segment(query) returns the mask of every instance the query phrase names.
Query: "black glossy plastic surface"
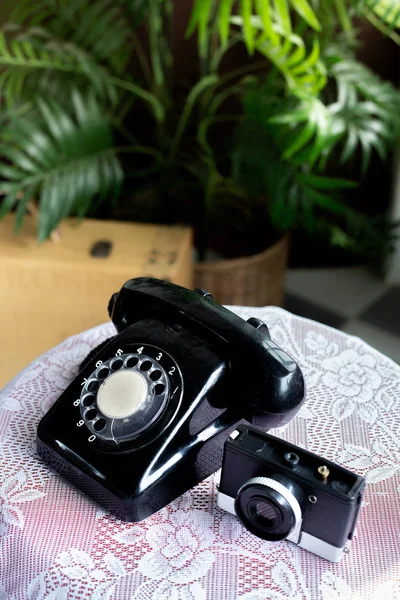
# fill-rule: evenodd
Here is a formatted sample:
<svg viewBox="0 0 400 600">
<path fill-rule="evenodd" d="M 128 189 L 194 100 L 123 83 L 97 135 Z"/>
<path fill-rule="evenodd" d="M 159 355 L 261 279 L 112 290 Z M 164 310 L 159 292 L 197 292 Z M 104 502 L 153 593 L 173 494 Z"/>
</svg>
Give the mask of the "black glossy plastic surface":
<svg viewBox="0 0 400 600">
<path fill-rule="evenodd" d="M 138 321 L 147 316 L 169 320 L 194 332 L 207 341 L 229 359 L 231 375 L 235 380 L 235 387 L 237 398 L 231 401 L 246 402 L 261 413 L 284 413 L 299 407 L 299 403 L 304 399 L 304 381 L 301 371 L 295 361 L 266 335 L 227 309 L 218 304 L 208 297 L 203 297 L 195 292 L 170 283 L 148 278 L 139 278 L 128 281 L 115 299 L 111 317 L 119 332 L 128 325 Z"/>
<path fill-rule="evenodd" d="M 296 363 L 264 334 L 215 302 L 211 298 L 159 280 L 143 278 L 129 281 L 109 302 L 113 321 L 119 333 L 90 357 L 79 374 L 41 421 L 38 428 L 38 452 L 49 464 L 75 485 L 119 517 L 132 521 L 141 520 L 158 510 L 220 467 L 224 440 L 241 419 L 261 418 L 265 429 L 284 423 L 294 416 L 304 400 L 304 386 L 302 374 Z M 169 397 L 164 409 L 146 430 L 131 438 L 105 440 L 93 433 L 81 417 L 85 412 L 81 391 L 86 381 L 99 367 L 101 361 L 139 351 L 160 363 L 169 378 Z"/>
</svg>

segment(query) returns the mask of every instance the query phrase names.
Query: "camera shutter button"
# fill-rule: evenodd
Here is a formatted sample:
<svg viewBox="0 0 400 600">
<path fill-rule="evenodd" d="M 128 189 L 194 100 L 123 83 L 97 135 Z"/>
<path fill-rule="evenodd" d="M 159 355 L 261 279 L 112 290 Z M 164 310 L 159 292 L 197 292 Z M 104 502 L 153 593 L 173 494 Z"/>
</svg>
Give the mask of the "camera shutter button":
<svg viewBox="0 0 400 600">
<path fill-rule="evenodd" d="M 97 405 L 100 411 L 109 418 L 117 418 L 121 419 L 129 417 L 139 409 L 146 399 L 148 392 L 148 387 L 145 379 L 141 374 L 130 370 L 123 370 L 115 373 L 108 377 L 101 385 L 97 394 Z"/>
</svg>

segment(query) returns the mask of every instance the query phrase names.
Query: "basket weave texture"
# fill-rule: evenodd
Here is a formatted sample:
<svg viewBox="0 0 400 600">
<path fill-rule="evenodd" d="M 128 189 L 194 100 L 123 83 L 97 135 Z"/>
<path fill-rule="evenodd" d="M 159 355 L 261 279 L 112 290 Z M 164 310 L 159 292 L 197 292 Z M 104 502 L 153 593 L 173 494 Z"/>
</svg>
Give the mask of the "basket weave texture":
<svg viewBox="0 0 400 600">
<path fill-rule="evenodd" d="M 252 256 L 194 264 L 194 278 L 196 287 L 205 289 L 211 293 L 215 301 L 222 304 L 249 306 L 264 306 L 269 305 L 282 306 L 283 302 L 285 273 L 287 265 L 289 242 L 289 236 L 283 236 L 276 243 L 260 253 Z"/>
</svg>

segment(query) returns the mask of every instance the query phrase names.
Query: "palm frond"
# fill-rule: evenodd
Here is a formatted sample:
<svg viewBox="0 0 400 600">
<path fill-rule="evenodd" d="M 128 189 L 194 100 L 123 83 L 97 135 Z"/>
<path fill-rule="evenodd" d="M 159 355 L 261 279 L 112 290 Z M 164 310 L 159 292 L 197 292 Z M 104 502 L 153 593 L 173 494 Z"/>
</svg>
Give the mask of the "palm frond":
<svg viewBox="0 0 400 600">
<path fill-rule="evenodd" d="M 123 79 L 112 75 L 94 60 L 92 56 L 74 44 L 53 38 L 46 30 L 39 28 L 33 28 L 9 41 L 6 38 L 4 32 L 0 32 L 0 98 L 5 97 L 9 106 L 19 101 L 23 95 L 25 89 L 31 90 L 33 97 L 38 90 L 44 90 L 49 82 L 49 90 L 54 89 L 62 94 L 55 94 L 56 98 L 64 97 L 64 87 L 71 87 L 79 77 L 93 89 L 101 99 L 109 99 L 113 105 L 118 101 L 118 90 L 122 90 L 141 98 L 149 107 L 158 121 L 162 121 L 164 117 L 164 107 L 155 95 L 135 83 L 128 74 Z"/>
<path fill-rule="evenodd" d="M 105 62 L 118 72 L 123 70 L 129 58 L 129 47 L 128 41 L 132 33 L 133 25 L 126 12 L 126 3 L 121 0 L 102 0 L 95 2 L 88 0 L 21 0 L 12 14 L 12 20 L 26 27 L 44 27 L 55 37 L 71 42 L 90 53 L 99 62 Z"/>
<path fill-rule="evenodd" d="M 260 86 L 256 84 L 249 87 L 244 97 L 244 104 L 245 114 L 260 126 L 280 153 L 283 160 L 290 160 L 293 164 L 308 165 L 311 169 L 318 163 L 319 167 L 325 163 L 331 150 L 342 131 L 338 131 L 337 124 L 334 120 L 327 106 L 317 97 L 311 94 L 303 93 L 299 98 L 279 96 L 275 88 L 276 82 L 270 76 L 264 84 Z"/>
<path fill-rule="evenodd" d="M 115 87 L 107 71 L 100 66 L 87 54 L 72 43 L 65 43 L 48 36 L 45 31 L 36 29 L 35 32 L 31 30 L 13 39 L 7 39 L 4 32 L 0 32 L 0 96 L 6 97 L 7 105 L 11 106 L 21 99 L 24 88 L 29 84 L 33 89 L 37 89 L 39 78 L 48 77 L 53 81 L 58 74 L 64 78 L 68 76 L 76 81 L 76 76 L 88 80 L 99 95 L 103 97 L 107 96 L 115 102 L 116 96 Z"/>
<path fill-rule="evenodd" d="M 382 268 L 381 262 L 388 258 L 392 253 L 395 247 L 395 242 L 398 238 L 398 223 L 391 223 L 385 216 L 379 217 L 372 217 L 366 214 L 353 210 L 349 207 L 345 217 L 333 223 L 331 219 L 321 219 L 318 224 L 318 228 L 328 239 L 332 246 L 340 247 L 350 251 L 356 255 L 364 257 L 380 268 Z"/>
<path fill-rule="evenodd" d="M 272 222 L 278 230 L 288 230 L 292 228 L 304 227 L 310 231 L 315 230 L 318 214 L 346 214 L 346 205 L 337 197 L 338 190 L 355 186 L 351 181 L 316 175 L 302 165 L 297 165 L 287 160 L 282 160 L 280 148 L 276 146 L 271 138 L 270 131 L 260 127 L 259 123 L 248 117 L 238 127 L 236 133 L 234 161 L 234 174 L 236 181 L 255 195 L 262 194 L 266 197 Z"/>
<path fill-rule="evenodd" d="M 357 5 L 358 13 L 368 19 L 374 27 L 381 31 L 385 35 L 391 38 L 396 43 L 400 46 L 400 35 L 396 31 L 400 26 L 400 4 L 399 0 L 359 0 Z"/>
<path fill-rule="evenodd" d="M 293 98 L 283 100 L 279 109 L 266 106 L 259 91 L 247 94 L 246 104 L 249 114 L 256 115 L 264 114 L 261 124 L 267 128 L 274 142 L 282 151 L 282 159 L 289 159 L 294 163 L 324 169 L 330 156 L 335 148 L 340 148 L 342 163 L 347 162 L 360 151 L 362 160 L 361 164 L 363 174 L 367 170 L 372 154 L 377 153 L 383 160 L 400 133 L 400 95 L 391 84 L 384 82 L 367 68 L 350 57 L 340 58 L 335 50 L 331 49 L 331 54 L 327 54 L 328 76 L 336 82 L 336 96 L 331 102 L 327 101 L 330 92 L 320 98 L 305 94 L 297 100 Z M 268 89 L 264 89 L 264 94 L 268 94 Z"/>
<path fill-rule="evenodd" d="M 345 216 L 348 208 L 346 204 L 340 197 L 338 192 L 343 189 L 356 186 L 350 181 L 305 173 L 302 167 L 280 160 L 276 163 L 272 162 L 268 165 L 268 194 L 270 194 L 270 213 L 273 224 L 279 229 L 286 231 L 292 228 L 305 229 L 311 232 L 315 231 L 320 215 L 326 215 Z M 279 169 L 276 173 L 272 173 L 271 169 Z"/>
<path fill-rule="evenodd" d="M 319 45 L 316 39 L 311 51 L 307 56 L 307 50 L 302 39 L 298 36 L 292 34 L 289 38 L 280 38 L 279 43 L 275 44 L 265 40 L 256 43 L 257 51 L 269 59 L 282 74 L 285 78 L 289 90 L 294 94 L 302 94 L 306 92 L 317 95 L 326 83 L 326 75 L 324 65 L 319 59 Z"/>
<path fill-rule="evenodd" d="M 313 167 L 317 161 L 325 163 L 329 154 L 342 131 L 338 131 L 337 124 L 332 117 L 328 107 L 318 98 L 311 96 L 305 96 L 296 107 L 291 106 L 288 102 L 285 109 L 270 119 L 270 125 L 282 126 L 274 131 L 277 145 L 283 149 L 282 158 L 289 159 L 298 164 L 307 164 Z"/>
<path fill-rule="evenodd" d="M 368 14 L 369 11 L 373 12 L 385 25 L 391 29 L 395 29 L 400 27 L 400 4 L 399 0 L 362 0 L 360 3 L 361 10 Z"/>
<path fill-rule="evenodd" d="M 360 149 L 362 154 L 362 169 L 364 173 L 368 167 L 372 153 L 375 151 L 383 160 L 400 133 L 400 95 L 391 84 L 382 80 L 365 66 L 350 57 L 339 61 L 335 60 L 329 69 L 329 76 L 335 79 L 337 86 L 337 100 L 329 106 L 329 112 L 343 132 L 343 148 L 341 156 L 342 162 L 347 162 Z"/>
<path fill-rule="evenodd" d="M 3 131 L 0 140 L 0 155 L 3 161 L 0 165 L 0 190 L 6 195 L 2 202 L 3 213 L 11 208 L 18 194 L 23 194 L 22 201 L 24 205 L 35 198 L 39 199 L 39 240 L 44 241 L 64 217 L 72 214 L 84 216 L 95 200 L 104 201 L 117 197 L 123 177 L 121 166 L 114 148 L 110 125 L 94 96 L 84 96 L 74 89 L 71 99 L 71 112 L 67 111 L 55 102 L 38 97 L 36 113 L 13 119 L 7 129 Z M 22 207 L 18 213 L 23 216 L 24 211 Z"/>
<path fill-rule="evenodd" d="M 273 145 L 269 134 L 255 122 L 247 118 L 237 128 L 234 158 L 234 177 L 237 185 L 257 195 L 262 194 L 266 199 L 271 220 L 278 230 L 304 230 L 309 233 L 322 236 L 333 245 L 342 247 L 368 259 L 387 256 L 390 251 L 394 237 L 393 227 L 383 218 L 374 219 L 363 213 L 352 209 L 348 202 L 341 198 L 341 190 L 357 186 L 351 181 L 319 175 L 309 171 L 305 167 L 281 159 L 280 149 Z"/>
<path fill-rule="evenodd" d="M 238 3 L 228 0 L 221 0 L 217 7 L 217 17 L 220 36 L 223 45 L 227 44 L 232 17 L 239 16 L 244 38 L 249 51 L 253 52 L 256 46 L 255 41 L 258 33 L 253 24 L 253 17 L 257 17 L 261 23 L 264 37 L 273 43 L 277 40 L 271 23 L 275 23 L 281 26 L 286 37 L 292 33 L 292 25 L 291 10 L 310 27 L 316 31 L 320 31 L 320 23 L 310 3 L 306 0 L 242 0 Z M 199 42 L 201 49 L 208 32 L 208 26 L 215 10 L 214 3 L 209 0 L 196 0 L 186 34 L 191 35 L 197 28 L 199 33 Z"/>
<path fill-rule="evenodd" d="M 295 94 L 307 92 L 317 95 L 326 83 L 326 74 L 324 65 L 320 58 L 320 49 L 318 39 L 314 38 L 312 47 L 309 53 L 303 39 L 298 35 L 291 33 L 287 35 L 283 27 L 275 23 L 271 25 L 275 37 L 267 37 L 263 31 L 263 24 L 261 18 L 252 16 L 251 21 L 254 28 L 258 33 L 254 41 L 254 46 L 257 51 L 268 59 L 282 74 L 290 91 Z M 231 17 L 231 22 L 238 25 L 243 25 L 243 20 L 241 16 Z"/>
</svg>

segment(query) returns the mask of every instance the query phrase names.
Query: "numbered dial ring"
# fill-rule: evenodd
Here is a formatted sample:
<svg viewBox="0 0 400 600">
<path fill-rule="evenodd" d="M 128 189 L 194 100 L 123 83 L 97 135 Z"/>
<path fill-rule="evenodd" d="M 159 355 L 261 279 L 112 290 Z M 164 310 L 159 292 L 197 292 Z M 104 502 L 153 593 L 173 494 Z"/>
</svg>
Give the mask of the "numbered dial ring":
<svg viewBox="0 0 400 600">
<path fill-rule="evenodd" d="M 167 364 L 163 365 L 161 359 L 165 354 L 154 347 L 138 348 L 136 352 L 122 353 L 98 365 L 96 370 L 92 373 L 83 386 L 79 404 L 82 420 L 92 434 L 97 438 L 118 443 L 134 439 L 153 426 L 165 412 L 171 396 L 176 395 L 177 389 L 171 390 L 171 380 L 164 366 L 172 373 L 176 373 L 177 367 L 172 358 L 168 356 Z"/>
</svg>

